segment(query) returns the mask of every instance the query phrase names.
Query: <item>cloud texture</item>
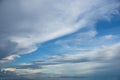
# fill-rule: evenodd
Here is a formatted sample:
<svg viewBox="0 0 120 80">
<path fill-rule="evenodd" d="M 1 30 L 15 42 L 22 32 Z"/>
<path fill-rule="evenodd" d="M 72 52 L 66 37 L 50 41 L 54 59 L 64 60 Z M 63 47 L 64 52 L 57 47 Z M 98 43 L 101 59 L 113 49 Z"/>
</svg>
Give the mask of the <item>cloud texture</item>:
<svg viewBox="0 0 120 80">
<path fill-rule="evenodd" d="M 4 69 L 7 70 L 14 70 L 15 73 L 21 75 L 25 75 L 25 77 L 33 77 L 33 80 L 36 77 L 44 77 L 42 76 L 51 77 L 49 76 L 57 77 L 66 76 L 70 77 L 75 76 L 84 76 L 88 77 L 97 76 L 106 76 L 106 75 L 110 77 L 114 76 L 119 77 L 116 75 L 120 75 L 120 71 L 119 73 L 120 67 L 119 69 L 120 64 L 119 62 L 120 58 L 119 53 L 120 55 L 120 43 L 115 43 L 117 44 L 106 46 L 104 46 L 104 47 L 89 51 L 89 52 L 82 53 L 82 52 L 71 54 L 55 55 L 51 55 L 44 57 L 44 59 L 39 60 L 28 63 L 22 63 L 18 65 L 14 66 L 10 66 L 7 68 Z"/>
<path fill-rule="evenodd" d="M 10 58 L 14 58 L 19 57 L 16 55 L 30 53 L 36 50 L 41 43 L 72 33 L 84 27 L 90 27 L 92 28 L 97 21 L 101 19 L 109 19 L 109 16 L 110 18 L 112 14 L 114 14 L 118 13 L 117 8 L 120 6 L 119 1 L 115 0 L 110 0 L 112 1 L 106 0 L 73 0 L 25 0 L 10 0 L 12 1 L 6 0 L 2 0 L 0 3 L 0 50 L 0 56 L 1 64 L 3 61 L 1 60 L 6 60 L 7 57 L 10 59 L 7 60 L 14 60 Z M 8 57 L 9 56 L 11 56 L 12 54 L 12 57 Z"/>
</svg>

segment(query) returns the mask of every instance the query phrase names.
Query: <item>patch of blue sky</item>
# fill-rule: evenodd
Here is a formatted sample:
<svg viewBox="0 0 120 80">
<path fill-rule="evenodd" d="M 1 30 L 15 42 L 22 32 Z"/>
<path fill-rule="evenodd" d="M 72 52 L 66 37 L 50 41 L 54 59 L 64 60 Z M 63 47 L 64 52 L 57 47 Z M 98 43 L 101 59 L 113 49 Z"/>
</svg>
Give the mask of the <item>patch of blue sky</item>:
<svg viewBox="0 0 120 80">
<path fill-rule="evenodd" d="M 114 17 L 109 21 L 104 21 L 106 20 L 102 21 L 104 20 L 98 22 L 96 25 L 96 29 L 98 33 L 97 37 L 98 36 L 100 36 L 108 34 L 119 35 L 120 35 L 119 30 L 120 32 L 120 15 L 114 15 Z"/>
</svg>

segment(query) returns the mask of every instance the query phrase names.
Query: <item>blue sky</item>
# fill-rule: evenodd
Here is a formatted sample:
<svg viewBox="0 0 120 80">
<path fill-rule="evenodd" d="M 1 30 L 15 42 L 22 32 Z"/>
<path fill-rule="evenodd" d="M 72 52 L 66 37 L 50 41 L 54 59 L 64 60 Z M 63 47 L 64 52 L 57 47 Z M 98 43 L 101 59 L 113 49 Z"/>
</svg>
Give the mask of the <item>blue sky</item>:
<svg viewBox="0 0 120 80">
<path fill-rule="evenodd" d="M 69 78 L 74 80 L 83 76 L 87 79 L 89 78 L 90 80 L 94 78 L 99 77 L 99 79 L 107 79 L 112 80 L 113 78 L 116 80 L 120 79 L 119 74 L 120 76 L 120 67 L 119 69 L 120 63 L 120 37 L 119 39 L 120 33 L 120 0 L 110 0 L 112 1 L 106 0 L 68 0 L 64 1 L 64 0 L 26 0 L 16 1 L 18 0 L 4 1 L 2 0 L 0 6 L 0 12 L 1 10 L 0 17 L 1 17 L 0 22 L 0 66 L 5 70 L 16 74 L 17 75 L 21 75 L 26 78 L 30 79 L 41 78 L 54 77 L 59 79 L 60 77 Z"/>
<path fill-rule="evenodd" d="M 42 44 L 40 44 L 39 48 L 35 51 L 31 52 L 33 53 L 27 54 L 23 54 L 22 57 L 18 58 L 14 60 L 14 63 L 12 61 L 12 65 L 13 64 L 17 63 L 17 64 L 22 62 L 22 63 L 26 62 L 30 62 L 41 58 L 47 55 L 61 55 L 66 53 L 71 54 L 75 52 L 77 52 L 80 50 L 73 49 L 69 49 L 69 50 L 63 47 L 64 46 L 65 46 L 64 44 L 60 45 L 55 43 L 58 41 L 63 40 L 63 41 L 67 39 L 71 39 L 72 40 L 74 35 L 76 35 L 82 32 L 81 30 L 79 31 L 78 31 L 74 33 L 58 38 L 48 41 Z M 100 22 L 96 23 L 96 27 L 97 35 L 93 38 L 97 39 L 101 37 L 106 35 L 110 35 L 110 36 L 112 35 L 117 37 L 116 39 L 108 41 L 103 43 L 102 45 L 106 44 L 110 45 L 108 44 L 112 44 L 118 42 L 119 42 L 119 38 L 118 36 L 120 35 L 119 32 L 119 26 L 120 16 L 118 15 L 116 16 L 115 16 L 109 21 L 98 21 Z M 82 45 L 86 48 L 87 46 L 94 47 L 90 45 L 92 44 L 91 43 L 89 44 L 84 44 Z M 71 48 L 73 46 L 74 48 L 74 42 L 72 43 L 67 44 L 70 45 Z M 81 46 L 75 44 L 75 46 L 79 46 L 81 48 L 82 48 Z M 9 63 L 10 65 L 11 63 L 11 62 Z M 6 65 L 8 65 L 7 63 Z"/>
</svg>

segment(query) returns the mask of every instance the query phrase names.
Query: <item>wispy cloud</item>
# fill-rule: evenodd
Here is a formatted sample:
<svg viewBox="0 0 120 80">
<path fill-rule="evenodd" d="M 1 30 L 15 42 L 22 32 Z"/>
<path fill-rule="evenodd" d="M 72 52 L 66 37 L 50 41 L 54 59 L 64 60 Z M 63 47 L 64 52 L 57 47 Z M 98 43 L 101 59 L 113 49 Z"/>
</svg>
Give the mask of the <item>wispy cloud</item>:
<svg viewBox="0 0 120 80">
<path fill-rule="evenodd" d="M 60 51 L 60 53 L 62 52 L 69 51 L 67 52 L 72 51 L 74 52 L 75 51 L 85 52 L 95 49 L 108 45 L 115 44 L 113 43 L 119 42 L 119 39 L 118 35 L 107 34 L 102 36 L 96 36 L 96 32 L 92 31 L 87 31 L 89 32 L 80 32 L 76 34 L 72 35 L 69 37 L 62 39 L 56 40 L 54 44 L 60 47 L 59 51 L 58 52 Z"/>
<path fill-rule="evenodd" d="M 111 15 L 113 14 L 117 14 L 118 12 L 117 8 L 120 6 L 119 1 L 115 0 L 107 1 L 109 0 L 73 0 L 50 0 L 52 1 L 46 0 L 25 0 L 16 1 L 18 0 L 13 0 L 11 1 L 3 1 L 1 2 L 0 11 L 1 11 L 0 16 L 0 25 L 1 23 L 0 30 L 0 59 L 2 59 L 9 56 L 19 54 L 23 54 L 30 53 L 36 50 L 38 47 L 37 45 L 47 41 L 53 39 L 72 33 L 84 27 L 88 27 L 88 26 L 92 28 L 97 21 L 101 19 L 110 19 Z"/>
<path fill-rule="evenodd" d="M 29 75 L 35 74 L 33 75 L 42 73 L 43 74 L 65 76 L 75 76 L 79 75 L 84 76 L 96 74 L 97 75 L 102 75 L 102 73 L 111 74 L 109 73 L 113 74 L 112 73 L 116 74 L 115 72 L 119 70 L 119 68 L 120 62 L 119 64 L 120 43 L 116 43 L 116 44 L 110 46 L 104 46 L 104 47 L 89 51 L 84 53 L 79 53 L 81 52 L 70 54 L 54 55 L 50 55 L 45 57 L 44 59 L 31 62 L 32 63 L 28 63 L 20 64 L 16 66 L 10 66 L 17 69 L 14 71 L 18 74 L 22 74 L 24 71 L 24 75 L 26 75 L 31 74 Z M 5 69 L 10 69 L 8 68 L 7 68 Z"/>
</svg>

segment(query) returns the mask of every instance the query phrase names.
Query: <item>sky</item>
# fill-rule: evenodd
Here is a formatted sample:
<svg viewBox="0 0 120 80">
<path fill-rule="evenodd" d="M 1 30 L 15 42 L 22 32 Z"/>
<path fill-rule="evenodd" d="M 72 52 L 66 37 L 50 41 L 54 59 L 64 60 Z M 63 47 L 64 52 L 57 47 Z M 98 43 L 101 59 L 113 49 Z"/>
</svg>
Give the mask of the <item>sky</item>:
<svg viewBox="0 0 120 80">
<path fill-rule="evenodd" d="M 90 80 L 120 80 L 120 37 L 120 0 L 0 0 L 0 66 L 4 71 L 9 72 L 13 74 L 15 78 L 21 76 L 27 79 L 33 80 L 37 78 L 37 79 L 50 80 Z"/>
</svg>

